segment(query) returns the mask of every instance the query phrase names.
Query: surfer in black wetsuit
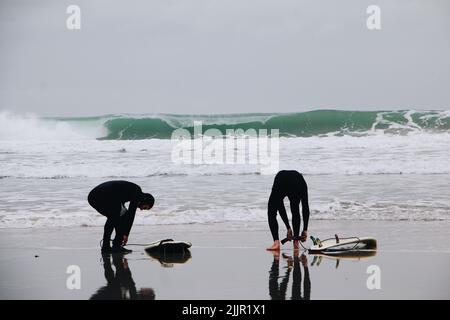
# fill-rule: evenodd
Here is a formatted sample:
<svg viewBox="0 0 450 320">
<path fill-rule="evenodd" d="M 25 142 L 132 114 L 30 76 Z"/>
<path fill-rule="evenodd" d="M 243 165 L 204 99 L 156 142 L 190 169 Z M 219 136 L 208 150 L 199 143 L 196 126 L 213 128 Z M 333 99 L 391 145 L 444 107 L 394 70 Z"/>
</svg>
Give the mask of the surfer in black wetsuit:
<svg viewBox="0 0 450 320">
<path fill-rule="evenodd" d="M 310 211 L 309 211 L 307 185 L 303 177 L 299 172 L 292 170 L 284 170 L 277 173 L 275 177 L 271 193 L 268 204 L 268 219 L 270 228 L 274 242 L 267 250 L 280 250 L 280 242 L 278 232 L 277 211 L 279 213 L 287 229 L 287 238 L 294 240 L 294 249 L 299 249 L 298 239 L 303 242 L 307 240 L 307 231 Z M 287 196 L 290 202 L 290 206 L 292 217 L 293 231 L 291 229 L 284 205 L 283 200 Z M 299 210 L 300 200 L 302 204 L 303 228 L 301 236 L 299 236 L 300 228 L 300 214 Z"/>
<path fill-rule="evenodd" d="M 154 204 L 154 198 L 151 194 L 143 193 L 140 187 L 133 183 L 125 181 L 108 181 L 96 187 L 89 193 L 88 200 L 89 204 L 101 214 L 108 218 L 105 224 L 103 237 L 102 252 L 113 252 L 128 253 L 132 251 L 122 247 L 127 244 L 129 234 L 132 227 L 137 207 L 141 210 L 150 210 Z M 115 229 L 115 236 L 112 249 L 110 246 L 110 236 Z M 130 202 L 128 210 L 125 206 L 126 202 Z"/>
</svg>

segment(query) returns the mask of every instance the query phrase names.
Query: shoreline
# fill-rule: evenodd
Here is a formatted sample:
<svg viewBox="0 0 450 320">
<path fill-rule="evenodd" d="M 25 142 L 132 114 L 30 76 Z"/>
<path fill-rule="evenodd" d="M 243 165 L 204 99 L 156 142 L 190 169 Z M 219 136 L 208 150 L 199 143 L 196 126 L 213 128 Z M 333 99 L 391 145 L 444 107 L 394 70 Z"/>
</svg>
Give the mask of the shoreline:
<svg viewBox="0 0 450 320">
<path fill-rule="evenodd" d="M 239 225 L 249 226 L 249 225 L 255 224 L 258 228 L 254 230 L 263 230 L 268 224 L 268 222 L 260 220 L 256 221 L 234 220 L 235 221 L 200 222 L 172 223 L 140 224 L 134 224 L 132 228 L 149 228 L 166 227 L 183 228 L 188 226 L 192 227 L 199 226 L 230 226 L 238 228 L 236 231 L 243 227 Z M 409 224 L 445 223 L 450 226 L 450 219 L 432 219 L 414 220 L 405 218 L 397 219 L 381 219 L 383 220 L 371 219 L 345 218 L 339 219 L 317 218 L 313 218 L 310 216 L 309 221 L 314 223 L 327 225 L 329 224 L 349 222 L 351 224 L 360 223 L 364 224 L 365 223 L 411 223 Z M 12 231 L 41 230 L 75 229 L 90 229 L 103 228 L 103 225 L 70 225 L 66 226 L 50 225 L 49 226 L 25 227 L 0 227 L 0 233 Z M 93 214 L 101 218 L 103 217 L 94 212 Z M 280 225 L 281 229 L 285 226 Z"/>
</svg>

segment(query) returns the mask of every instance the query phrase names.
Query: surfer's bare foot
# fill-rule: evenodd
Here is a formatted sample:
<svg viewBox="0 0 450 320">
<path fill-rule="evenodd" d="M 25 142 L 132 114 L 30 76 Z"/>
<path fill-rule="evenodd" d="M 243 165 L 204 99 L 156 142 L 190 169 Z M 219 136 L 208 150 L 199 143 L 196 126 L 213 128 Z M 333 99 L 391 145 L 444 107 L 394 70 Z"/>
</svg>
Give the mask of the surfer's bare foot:
<svg viewBox="0 0 450 320">
<path fill-rule="evenodd" d="M 266 249 L 266 250 L 271 251 L 279 251 L 280 249 L 280 241 L 278 240 L 276 240 L 271 247 L 267 248 Z"/>
<path fill-rule="evenodd" d="M 299 250 L 300 246 L 299 248 L 299 241 L 298 240 L 294 240 L 293 244 L 294 248 L 294 250 Z"/>
</svg>

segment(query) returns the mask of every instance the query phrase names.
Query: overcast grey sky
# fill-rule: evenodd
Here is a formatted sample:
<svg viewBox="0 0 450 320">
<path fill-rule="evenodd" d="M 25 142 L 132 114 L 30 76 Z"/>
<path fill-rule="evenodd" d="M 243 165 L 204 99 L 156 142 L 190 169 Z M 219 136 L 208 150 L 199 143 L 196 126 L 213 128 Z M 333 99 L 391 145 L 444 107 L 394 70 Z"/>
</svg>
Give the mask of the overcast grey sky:
<svg viewBox="0 0 450 320">
<path fill-rule="evenodd" d="M 450 109 L 450 1 L 446 0 L 356 0 L 352 1 L 248 0 L 180 0 L 88 1 L 0 0 L 0 109 L 7 109 L 18 113 L 31 112 L 41 115 L 91 115 L 117 113 L 185 113 L 292 112 L 322 108 L 351 109 Z M 381 7 L 381 30 L 371 31 L 366 28 L 366 9 L 371 3 Z M 78 4 L 81 9 L 81 30 L 70 31 L 66 27 L 67 5 Z"/>
</svg>

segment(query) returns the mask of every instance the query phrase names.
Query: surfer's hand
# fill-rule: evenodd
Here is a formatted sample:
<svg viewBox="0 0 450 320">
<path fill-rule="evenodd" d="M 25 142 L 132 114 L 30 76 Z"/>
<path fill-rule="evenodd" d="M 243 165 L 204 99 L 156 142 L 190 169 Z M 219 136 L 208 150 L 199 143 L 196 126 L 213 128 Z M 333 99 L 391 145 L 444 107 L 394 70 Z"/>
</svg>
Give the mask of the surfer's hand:
<svg viewBox="0 0 450 320">
<path fill-rule="evenodd" d="M 286 238 L 289 240 L 292 240 L 293 238 L 293 234 L 292 229 L 289 228 L 287 232 Z"/>
<path fill-rule="evenodd" d="M 300 237 L 301 242 L 305 242 L 307 239 L 307 231 L 305 230 L 303 231 L 302 232 L 302 233 Z"/>
<path fill-rule="evenodd" d="M 123 236 L 122 246 L 125 246 L 127 244 L 128 240 L 128 236 L 126 235 Z"/>
</svg>

